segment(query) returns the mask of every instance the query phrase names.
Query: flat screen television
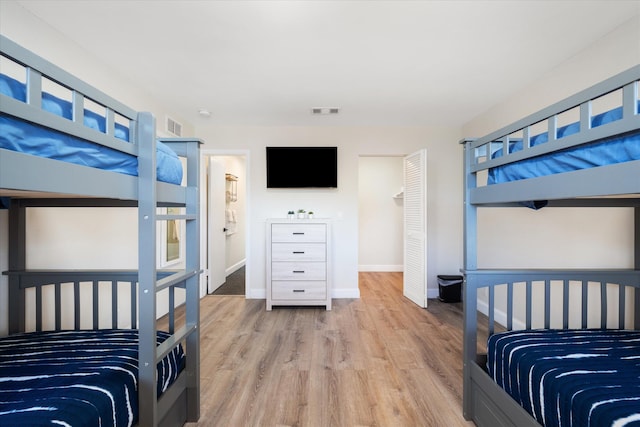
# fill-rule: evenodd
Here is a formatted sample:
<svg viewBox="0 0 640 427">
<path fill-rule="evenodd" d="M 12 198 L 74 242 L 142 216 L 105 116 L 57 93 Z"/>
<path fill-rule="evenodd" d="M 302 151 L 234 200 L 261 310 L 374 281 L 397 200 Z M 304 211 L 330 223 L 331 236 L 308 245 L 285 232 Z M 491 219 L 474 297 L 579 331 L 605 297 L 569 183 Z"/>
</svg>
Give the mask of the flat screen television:
<svg viewBox="0 0 640 427">
<path fill-rule="evenodd" d="M 267 188 L 337 188 L 337 147 L 316 147 L 266 147 L 266 160 Z"/>
</svg>

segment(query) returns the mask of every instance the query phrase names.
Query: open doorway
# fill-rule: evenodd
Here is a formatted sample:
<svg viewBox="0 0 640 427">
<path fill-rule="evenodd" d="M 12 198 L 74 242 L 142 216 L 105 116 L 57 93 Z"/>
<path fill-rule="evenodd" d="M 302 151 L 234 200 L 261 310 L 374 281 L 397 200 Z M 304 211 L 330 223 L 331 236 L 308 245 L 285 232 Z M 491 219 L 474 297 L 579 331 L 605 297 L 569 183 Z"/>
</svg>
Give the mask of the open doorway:
<svg viewBox="0 0 640 427">
<path fill-rule="evenodd" d="M 206 236 L 207 294 L 220 295 L 247 295 L 246 275 L 247 203 L 247 159 L 244 153 L 211 153 L 206 156 L 207 198 L 203 208 L 206 212 Z"/>
<path fill-rule="evenodd" d="M 360 156 L 359 161 L 358 207 L 359 217 L 358 270 L 362 272 L 402 272 L 403 266 L 403 156 Z"/>
<path fill-rule="evenodd" d="M 359 160 L 359 256 L 358 263 L 360 272 L 403 272 L 403 295 L 421 307 L 427 306 L 426 272 L 426 149 L 407 156 L 362 156 Z"/>
</svg>

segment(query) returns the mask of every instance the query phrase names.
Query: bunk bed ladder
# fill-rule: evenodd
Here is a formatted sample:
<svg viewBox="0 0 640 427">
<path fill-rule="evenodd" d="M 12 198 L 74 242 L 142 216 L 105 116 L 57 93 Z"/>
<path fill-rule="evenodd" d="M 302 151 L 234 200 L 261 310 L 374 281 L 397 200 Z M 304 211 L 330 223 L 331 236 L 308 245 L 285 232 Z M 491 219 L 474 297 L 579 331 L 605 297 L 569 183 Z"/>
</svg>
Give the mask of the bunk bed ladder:
<svg viewBox="0 0 640 427">
<path fill-rule="evenodd" d="M 139 426 L 157 426 L 164 415 L 163 411 L 179 399 L 186 399 L 184 410 L 187 421 L 197 421 L 199 417 L 199 279 L 199 205 L 198 186 L 199 174 L 198 161 L 193 161 L 198 154 L 198 141 L 193 140 L 172 148 L 180 155 L 187 155 L 187 189 L 185 214 L 175 215 L 157 215 L 158 197 L 156 181 L 155 120 L 150 113 L 139 113 L 136 130 L 139 147 L 138 164 L 139 177 L 138 188 L 139 266 Z M 186 232 L 185 258 L 184 269 L 159 280 L 156 262 L 157 222 L 171 219 L 184 220 Z M 160 399 L 168 403 L 159 403 L 156 388 L 156 363 L 180 342 L 185 342 L 186 363 L 183 375 L 186 386 L 184 393 L 175 393 L 171 387 Z M 167 289 L 173 304 L 173 287 L 184 287 L 186 291 L 186 317 L 184 326 L 176 331 L 173 325 L 173 307 L 169 307 L 171 336 L 160 345 L 156 345 L 156 294 Z M 148 149 L 148 144 L 153 144 L 153 149 Z"/>
</svg>

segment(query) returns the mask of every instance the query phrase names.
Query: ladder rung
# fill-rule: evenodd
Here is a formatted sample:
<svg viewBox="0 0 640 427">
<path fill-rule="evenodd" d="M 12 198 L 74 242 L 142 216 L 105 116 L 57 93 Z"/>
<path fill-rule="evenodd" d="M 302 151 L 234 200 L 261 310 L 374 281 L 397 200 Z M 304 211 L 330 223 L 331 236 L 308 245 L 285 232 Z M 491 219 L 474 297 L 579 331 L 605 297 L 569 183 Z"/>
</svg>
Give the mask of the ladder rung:
<svg viewBox="0 0 640 427">
<path fill-rule="evenodd" d="M 193 214 L 172 214 L 170 215 L 156 215 L 156 220 L 160 221 L 173 220 L 193 220 L 197 219 L 197 215 Z"/>
<path fill-rule="evenodd" d="M 157 346 L 156 351 L 156 356 L 157 360 L 161 360 L 170 352 L 184 339 L 196 330 L 196 325 L 185 325 L 169 337 L 159 345 Z"/>
<path fill-rule="evenodd" d="M 200 273 L 200 271 L 180 271 L 157 281 L 156 288 L 156 293 L 164 289 L 172 286 L 183 281 Z"/>
</svg>

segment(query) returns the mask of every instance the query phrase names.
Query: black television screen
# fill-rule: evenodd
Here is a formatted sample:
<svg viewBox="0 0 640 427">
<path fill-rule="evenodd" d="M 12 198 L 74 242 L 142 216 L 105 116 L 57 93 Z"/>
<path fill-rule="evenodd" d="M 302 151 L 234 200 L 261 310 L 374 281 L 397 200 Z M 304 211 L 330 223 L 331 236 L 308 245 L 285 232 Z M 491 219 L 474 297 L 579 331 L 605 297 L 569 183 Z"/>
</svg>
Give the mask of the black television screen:
<svg viewBox="0 0 640 427">
<path fill-rule="evenodd" d="M 337 188 L 337 147 L 266 147 L 267 188 Z"/>
</svg>

